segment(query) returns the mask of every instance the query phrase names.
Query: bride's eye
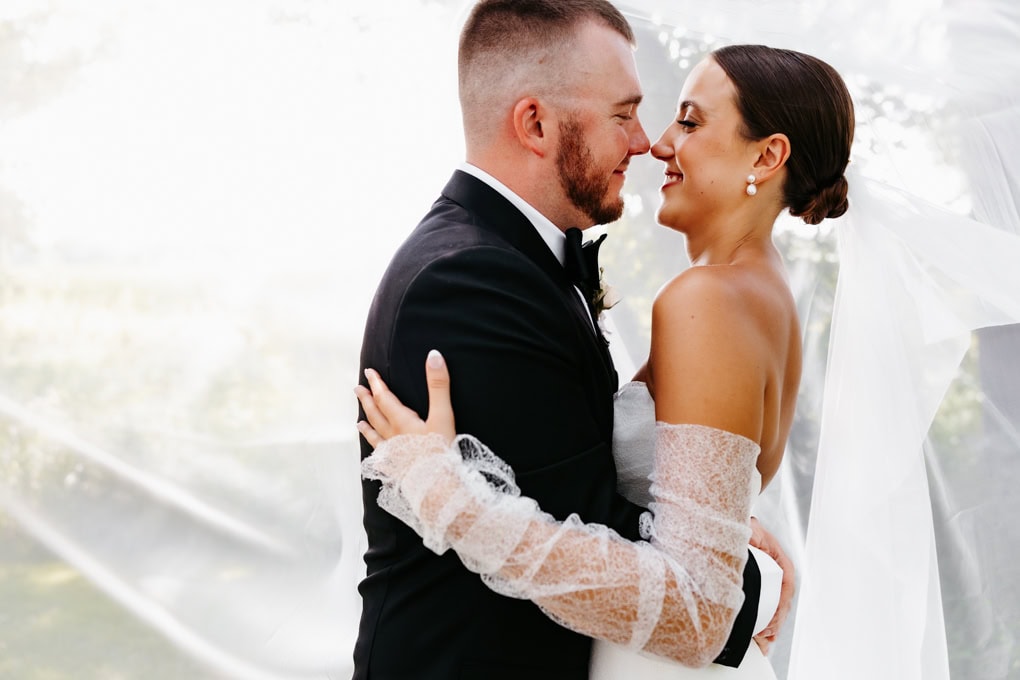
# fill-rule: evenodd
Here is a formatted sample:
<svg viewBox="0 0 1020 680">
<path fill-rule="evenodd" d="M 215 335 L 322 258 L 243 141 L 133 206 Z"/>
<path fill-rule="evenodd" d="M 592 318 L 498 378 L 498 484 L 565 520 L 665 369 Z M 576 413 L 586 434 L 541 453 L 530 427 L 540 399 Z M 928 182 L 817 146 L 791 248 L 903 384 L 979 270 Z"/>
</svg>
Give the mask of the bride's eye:
<svg viewBox="0 0 1020 680">
<path fill-rule="evenodd" d="M 698 124 L 696 122 L 684 119 L 680 119 L 675 122 L 688 131 L 690 131 L 697 127 Z"/>
</svg>

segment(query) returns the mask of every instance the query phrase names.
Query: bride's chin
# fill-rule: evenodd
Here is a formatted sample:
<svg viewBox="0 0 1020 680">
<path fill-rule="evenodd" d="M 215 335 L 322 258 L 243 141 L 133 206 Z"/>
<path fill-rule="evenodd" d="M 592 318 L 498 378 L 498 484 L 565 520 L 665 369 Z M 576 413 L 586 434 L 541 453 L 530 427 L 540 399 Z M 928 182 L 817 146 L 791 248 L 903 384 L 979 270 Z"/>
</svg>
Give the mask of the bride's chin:
<svg viewBox="0 0 1020 680">
<path fill-rule="evenodd" d="M 656 220 L 659 225 L 665 228 L 677 231 L 683 233 L 683 223 L 679 216 L 673 214 L 664 206 L 660 206 L 660 207 L 656 214 Z"/>
</svg>

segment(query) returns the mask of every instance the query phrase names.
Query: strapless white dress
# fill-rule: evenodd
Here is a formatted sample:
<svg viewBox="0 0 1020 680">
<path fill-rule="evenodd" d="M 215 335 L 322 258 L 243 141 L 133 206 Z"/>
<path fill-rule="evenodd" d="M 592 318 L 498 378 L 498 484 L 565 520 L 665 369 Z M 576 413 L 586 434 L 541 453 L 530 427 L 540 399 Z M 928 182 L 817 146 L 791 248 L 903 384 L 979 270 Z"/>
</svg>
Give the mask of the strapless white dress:
<svg viewBox="0 0 1020 680">
<path fill-rule="evenodd" d="M 653 471 L 653 454 L 656 437 L 654 403 L 644 383 L 630 381 L 617 392 L 614 404 L 614 431 L 613 450 L 617 468 L 618 486 L 620 493 L 633 502 L 646 506 L 651 502 L 649 474 Z M 755 643 L 751 643 L 739 668 L 731 668 L 714 664 L 702 669 L 688 668 L 658 657 L 647 656 L 608 642 L 596 640 L 593 649 L 590 674 L 590 680 L 696 680 L 700 679 L 737 680 L 776 680 L 775 674 L 767 659 Z M 755 550 L 756 560 L 762 573 L 762 592 L 755 632 L 762 630 L 772 618 L 778 604 L 782 573 L 777 564 L 764 553 Z"/>
</svg>

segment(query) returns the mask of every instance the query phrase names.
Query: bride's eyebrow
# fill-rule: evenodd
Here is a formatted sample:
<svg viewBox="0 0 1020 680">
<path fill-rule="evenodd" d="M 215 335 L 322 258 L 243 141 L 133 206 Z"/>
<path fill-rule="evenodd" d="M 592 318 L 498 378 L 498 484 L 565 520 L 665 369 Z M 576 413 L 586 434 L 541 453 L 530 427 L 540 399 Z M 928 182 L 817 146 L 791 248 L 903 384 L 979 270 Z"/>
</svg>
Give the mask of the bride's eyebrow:
<svg viewBox="0 0 1020 680">
<path fill-rule="evenodd" d="M 687 109 L 693 109 L 696 111 L 703 111 L 694 100 L 685 100 L 680 103 L 679 111 L 682 115 Z"/>
</svg>

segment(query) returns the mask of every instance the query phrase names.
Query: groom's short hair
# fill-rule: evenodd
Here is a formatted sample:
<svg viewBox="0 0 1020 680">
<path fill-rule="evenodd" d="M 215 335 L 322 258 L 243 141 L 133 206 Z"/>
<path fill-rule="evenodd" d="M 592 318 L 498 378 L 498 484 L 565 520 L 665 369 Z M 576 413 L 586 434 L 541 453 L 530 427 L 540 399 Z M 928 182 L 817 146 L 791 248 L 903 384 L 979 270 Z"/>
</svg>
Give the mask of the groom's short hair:
<svg viewBox="0 0 1020 680">
<path fill-rule="evenodd" d="M 500 105 L 516 101 L 520 96 L 550 93 L 570 83 L 570 73 L 564 73 L 562 56 L 569 54 L 578 26 L 589 21 L 600 23 L 617 32 L 633 45 L 635 41 L 632 29 L 620 11 L 606 0 L 480 0 L 473 8 L 461 32 L 458 63 L 460 97 L 466 132 L 470 135 L 484 131 L 494 124 L 493 109 L 504 110 Z"/>
</svg>

